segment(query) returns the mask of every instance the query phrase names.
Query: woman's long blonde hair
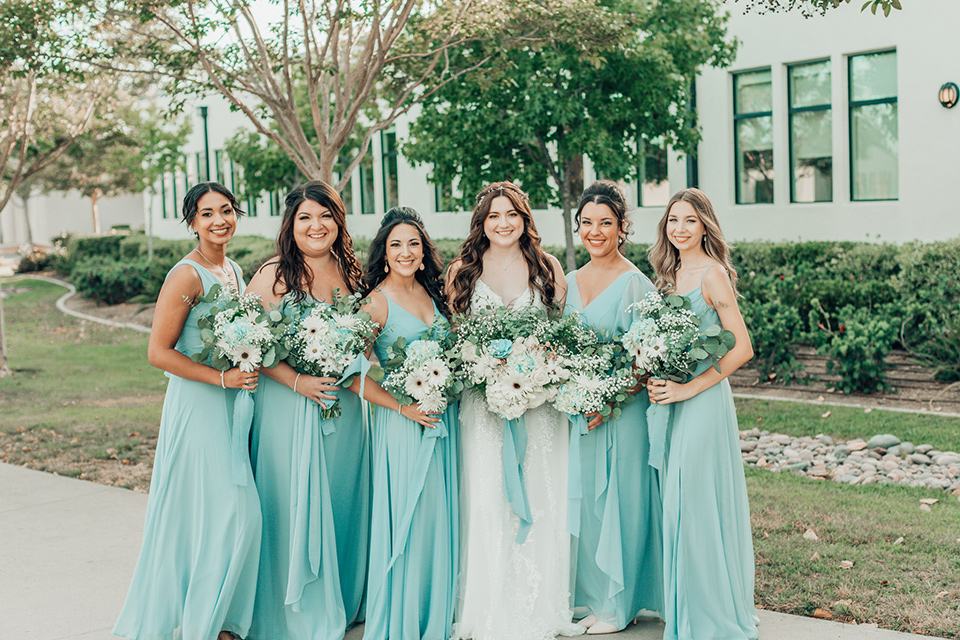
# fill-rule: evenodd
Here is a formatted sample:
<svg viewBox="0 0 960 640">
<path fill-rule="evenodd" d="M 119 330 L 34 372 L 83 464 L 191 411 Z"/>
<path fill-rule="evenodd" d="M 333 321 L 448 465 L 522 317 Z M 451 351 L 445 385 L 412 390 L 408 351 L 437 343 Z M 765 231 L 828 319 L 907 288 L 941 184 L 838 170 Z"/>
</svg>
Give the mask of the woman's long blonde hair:
<svg viewBox="0 0 960 640">
<path fill-rule="evenodd" d="M 688 188 L 678 192 L 671 197 L 657 228 L 657 239 L 648 251 L 648 260 L 653 267 L 657 276 L 656 285 L 660 290 L 676 290 L 676 271 L 680 265 L 679 252 L 670 242 L 666 231 L 667 221 L 674 204 L 682 201 L 691 205 L 697 214 L 704 227 L 703 250 L 712 258 L 726 268 L 735 296 L 738 276 L 729 259 L 730 245 L 725 241 L 714 209 L 706 194 L 696 188 Z"/>
</svg>

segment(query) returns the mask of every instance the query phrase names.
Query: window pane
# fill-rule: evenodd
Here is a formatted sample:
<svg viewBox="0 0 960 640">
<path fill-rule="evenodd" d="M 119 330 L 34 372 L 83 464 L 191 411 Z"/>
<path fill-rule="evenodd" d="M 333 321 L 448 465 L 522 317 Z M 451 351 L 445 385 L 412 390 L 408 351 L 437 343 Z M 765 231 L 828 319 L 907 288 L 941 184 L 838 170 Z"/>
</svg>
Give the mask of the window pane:
<svg viewBox="0 0 960 640">
<path fill-rule="evenodd" d="M 457 210 L 453 200 L 453 185 L 449 183 L 442 186 L 435 186 L 435 212 L 451 212 Z"/>
<path fill-rule="evenodd" d="M 852 172 L 852 195 L 854 200 L 898 199 L 898 146 L 897 103 L 872 105 L 854 108 L 851 114 L 851 126 L 852 148 L 851 152 Z"/>
<path fill-rule="evenodd" d="M 385 210 L 398 206 L 398 176 L 396 134 L 395 128 L 382 132 L 382 158 L 384 198 Z"/>
<path fill-rule="evenodd" d="M 897 79 L 896 52 L 886 52 L 886 53 L 855 56 L 851 58 L 850 67 L 852 95 L 851 100 L 855 102 L 875 99 L 897 97 Z"/>
<path fill-rule="evenodd" d="M 832 110 L 795 113 L 792 117 L 793 173 L 794 185 L 793 202 L 823 202 L 832 200 Z"/>
<path fill-rule="evenodd" d="M 735 75 L 735 109 L 737 114 L 742 114 L 758 112 L 768 112 L 772 110 L 772 94 L 771 73 L 770 69 L 756 72 L 743 73 Z"/>
<path fill-rule="evenodd" d="M 738 204 L 773 203 L 773 183 L 774 177 L 773 160 L 772 117 L 759 117 L 737 121 L 738 150 L 737 171 L 740 189 Z"/>
<path fill-rule="evenodd" d="M 375 214 L 374 189 L 373 158 L 369 151 L 360 162 L 361 200 L 361 214 Z"/>
<path fill-rule="evenodd" d="M 354 213 L 353 198 L 353 181 L 351 177 L 347 182 L 340 194 L 344 207 L 346 215 L 351 215 Z"/>
<path fill-rule="evenodd" d="M 790 75 L 791 107 L 795 108 L 800 107 L 823 105 L 831 103 L 831 77 L 829 60 L 824 62 L 793 66 L 789 70 Z"/>
<path fill-rule="evenodd" d="M 667 152 L 665 145 L 640 141 L 644 156 L 639 169 L 639 206 L 652 207 L 666 205 L 671 195 L 668 177 Z"/>
</svg>

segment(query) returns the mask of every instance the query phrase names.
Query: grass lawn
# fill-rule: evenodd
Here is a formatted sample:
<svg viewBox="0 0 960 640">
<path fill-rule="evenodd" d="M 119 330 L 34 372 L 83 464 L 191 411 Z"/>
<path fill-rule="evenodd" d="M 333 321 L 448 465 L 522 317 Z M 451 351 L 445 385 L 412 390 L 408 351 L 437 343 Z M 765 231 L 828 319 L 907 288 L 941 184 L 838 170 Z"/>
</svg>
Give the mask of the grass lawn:
<svg viewBox="0 0 960 640">
<path fill-rule="evenodd" d="M 942 491 L 891 486 L 850 486 L 750 467 L 746 469 L 757 566 L 756 603 L 765 609 L 810 616 L 819 608 L 830 612 L 836 620 L 878 624 L 885 628 L 950 638 L 960 636 L 960 503 L 956 497 Z M 921 498 L 939 499 L 929 512 L 921 511 Z M 803 535 L 810 528 L 819 540 L 804 539 Z M 840 567 L 845 560 L 854 564 L 849 568 Z"/>
<path fill-rule="evenodd" d="M 742 430 L 757 428 L 799 437 L 823 434 L 836 438 L 846 440 L 858 438 L 868 439 L 873 435 L 889 433 L 916 445 L 929 444 L 940 451 L 960 451 L 960 418 L 934 415 L 881 410 L 866 411 L 862 408 L 816 405 L 803 403 L 753 399 L 738 399 L 736 403 L 739 425 Z"/>
<path fill-rule="evenodd" d="M 5 283 L 6 292 L 16 292 L 4 301 L 9 361 L 15 375 L 0 379 L 0 459 L 15 464 L 115 485 L 147 490 L 166 378 L 146 361 L 147 335 L 127 330 L 111 328 L 65 316 L 53 305 L 65 289 L 53 284 L 33 279 Z"/>
<path fill-rule="evenodd" d="M 757 604 L 768 609 L 811 616 L 817 608 L 829 611 L 838 620 L 877 624 L 887 628 L 952 638 L 960 635 L 960 501 L 945 492 L 889 486 L 853 487 L 747 467 L 757 569 Z M 64 289 L 41 281 L 23 280 L 5 285 L 18 291 L 5 301 L 8 343 L 16 375 L 0 380 L 0 460 L 106 483 L 147 490 L 166 378 L 146 363 L 146 336 L 127 330 L 112 329 L 63 316 L 53 305 Z M 960 419 L 830 406 L 831 416 L 822 419 L 825 407 L 763 400 L 738 400 L 741 429 L 756 427 L 798 436 L 824 433 L 844 439 L 890 432 L 905 440 L 951 450 L 959 449 Z M 939 498 L 928 513 L 920 509 L 920 498 Z M 807 540 L 802 535 L 811 528 L 820 540 Z"/>
</svg>

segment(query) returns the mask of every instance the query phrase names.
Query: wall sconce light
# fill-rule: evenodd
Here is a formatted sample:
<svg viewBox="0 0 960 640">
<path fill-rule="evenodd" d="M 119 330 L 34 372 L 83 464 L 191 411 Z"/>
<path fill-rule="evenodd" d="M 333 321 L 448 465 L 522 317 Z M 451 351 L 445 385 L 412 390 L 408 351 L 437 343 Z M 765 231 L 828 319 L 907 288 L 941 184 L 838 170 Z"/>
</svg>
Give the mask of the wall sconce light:
<svg viewBox="0 0 960 640">
<path fill-rule="evenodd" d="M 947 82 L 940 87 L 939 94 L 939 100 L 942 106 L 949 109 L 956 105 L 960 96 L 960 89 L 958 89 L 958 85 L 952 82 Z"/>
</svg>

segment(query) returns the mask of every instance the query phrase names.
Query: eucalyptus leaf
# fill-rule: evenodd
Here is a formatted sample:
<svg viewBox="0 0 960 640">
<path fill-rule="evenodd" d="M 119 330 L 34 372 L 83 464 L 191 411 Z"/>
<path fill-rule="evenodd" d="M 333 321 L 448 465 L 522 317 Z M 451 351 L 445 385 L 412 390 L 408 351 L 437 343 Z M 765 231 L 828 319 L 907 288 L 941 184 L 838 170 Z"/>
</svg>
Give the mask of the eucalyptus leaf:
<svg viewBox="0 0 960 640">
<path fill-rule="evenodd" d="M 222 371 L 226 371 L 232 368 L 233 366 L 231 362 L 227 357 L 219 353 L 215 353 L 211 359 L 210 363 L 212 367 L 218 370 Z"/>
</svg>

